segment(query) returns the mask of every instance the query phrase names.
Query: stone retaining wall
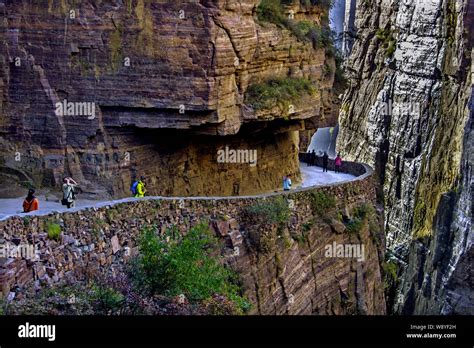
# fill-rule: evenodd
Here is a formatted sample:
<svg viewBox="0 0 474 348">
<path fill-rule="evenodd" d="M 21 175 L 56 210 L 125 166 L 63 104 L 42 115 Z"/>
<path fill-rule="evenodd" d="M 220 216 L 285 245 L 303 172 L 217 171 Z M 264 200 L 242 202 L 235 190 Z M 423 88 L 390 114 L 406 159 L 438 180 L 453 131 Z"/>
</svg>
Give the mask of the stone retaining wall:
<svg viewBox="0 0 474 348">
<path fill-rule="evenodd" d="M 37 259 L 12 258 L 0 258 L 0 284 L 4 295 L 12 297 L 21 288 L 33 284 L 38 288 L 50 286 L 66 278 L 82 281 L 100 274 L 113 273 L 121 269 L 127 261 L 138 253 L 136 241 L 142 226 L 154 224 L 162 232 L 174 225 L 183 233 L 199 222 L 206 222 L 223 242 L 222 254 L 226 263 L 240 274 L 245 294 L 253 304 L 252 313 L 267 314 L 340 314 L 357 313 L 382 314 L 386 311 L 379 263 L 383 260 L 384 242 L 380 211 L 365 222 L 362 229 L 356 233 L 350 233 L 345 223 L 341 222 L 341 217 L 351 218 L 355 208 L 368 204 L 376 206 L 375 186 L 369 173 L 357 180 L 334 186 L 296 190 L 288 193 L 272 194 L 254 197 L 171 199 L 148 199 L 123 202 L 114 205 L 63 213 L 55 213 L 44 216 L 13 217 L 0 222 L 3 238 L 2 242 L 20 246 L 33 244 L 38 253 Z M 245 207 L 258 203 L 269 204 L 283 196 L 288 203 L 291 215 L 282 230 L 274 225 L 250 226 L 242 213 Z M 355 259 L 325 257 L 325 246 L 334 243 L 359 243 L 365 246 L 365 260 L 359 263 Z M 335 208 L 321 215 L 316 215 L 311 207 L 314 197 L 319 191 L 336 200 Z M 56 241 L 48 238 L 47 232 L 55 223 L 61 227 L 60 239 Z"/>
</svg>

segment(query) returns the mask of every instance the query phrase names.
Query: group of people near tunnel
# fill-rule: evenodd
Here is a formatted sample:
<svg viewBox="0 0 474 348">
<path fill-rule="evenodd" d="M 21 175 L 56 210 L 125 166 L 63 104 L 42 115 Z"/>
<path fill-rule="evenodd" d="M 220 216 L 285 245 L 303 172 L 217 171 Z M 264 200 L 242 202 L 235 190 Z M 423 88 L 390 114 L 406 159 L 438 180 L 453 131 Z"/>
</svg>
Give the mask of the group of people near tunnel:
<svg viewBox="0 0 474 348">
<path fill-rule="evenodd" d="M 318 161 L 318 157 L 314 149 L 310 152 L 308 152 L 309 155 L 307 161 L 308 166 L 316 166 Z M 341 172 L 342 164 L 342 159 L 340 155 L 340 153 L 338 153 L 334 160 L 334 169 L 335 173 L 339 173 Z M 322 164 L 323 172 L 328 172 L 329 156 L 327 152 L 325 151 L 321 157 L 322 157 Z"/>
</svg>

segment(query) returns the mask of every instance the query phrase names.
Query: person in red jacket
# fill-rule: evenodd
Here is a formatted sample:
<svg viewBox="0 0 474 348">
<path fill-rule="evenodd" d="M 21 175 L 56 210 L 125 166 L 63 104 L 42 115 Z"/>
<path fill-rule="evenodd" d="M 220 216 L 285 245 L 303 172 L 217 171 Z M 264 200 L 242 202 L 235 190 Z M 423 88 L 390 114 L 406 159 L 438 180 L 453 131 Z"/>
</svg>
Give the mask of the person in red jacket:
<svg viewBox="0 0 474 348">
<path fill-rule="evenodd" d="M 338 173 L 341 171 L 342 163 L 342 158 L 341 158 L 339 153 L 338 153 L 336 158 L 335 159 L 335 172 Z"/>
<path fill-rule="evenodd" d="M 28 194 L 23 203 L 23 212 L 26 213 L 40 209 L 39 208 L 39 204 L 38 200 L 35 196 L 35 190 L 33 189 L 29 189 Z"/>
</svg>

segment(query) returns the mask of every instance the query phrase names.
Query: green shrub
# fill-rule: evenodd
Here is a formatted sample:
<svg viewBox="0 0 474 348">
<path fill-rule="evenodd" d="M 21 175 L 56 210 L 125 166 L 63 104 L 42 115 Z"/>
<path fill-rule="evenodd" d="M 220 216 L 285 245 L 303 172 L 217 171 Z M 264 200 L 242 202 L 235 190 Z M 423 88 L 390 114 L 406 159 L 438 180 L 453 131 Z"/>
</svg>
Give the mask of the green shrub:
<svg viewBox="0 0 474 348">
<path fill-rule="evenodd" d="M 46 226 L 47 234 L 47 235 L 49 239 L 58 241 L 60 237 L 61 232 L 61 228 L 59 224 L 55 223 L 48 222 Z"/>
<path fill-rule="evenodd" d="M 290 211 L 288 203 L 284 197 L 278 196 L 264 201 L 260 201 L 250 206 L 244 208 L 243 211 L 244 219 L 249 223 L 257 226 L 266 225 L 276 225 L 281 226 L 287 223 L 290 216 Z"/>
<path fill-rule="evenodd" d="M 280 0 L 262 0 L 257 8 L 257 17 L 260 22 L 266 22 L 273 23 L 283 28 L 287 19 L 282 10 L 282 5 Z"/>
<path fill-rule="evenodd" d="M 156 235 L 156 228 L 145 228 L 139 240 L 139 246 L 140 254 L 134 263 L 132 276 L 139 287 L 151 294 L 160 293 L 169 296 L 185 295 L 191 301 L 201 301 L 207 299 L 216 294 L 223 295 L 237 304 L 243 312 L 248 306 L 247 301 L 239 295 L 240 289 L 237 283 L 235 273 L 222 265 L 220 258 L 220 246 L 216 238 L 212 236 L 208 226 L 204 224 L 200 224 L 189 230 L 187 234 L 182 237 L 170 230 L 162 235 Z"/>
<path fill-rule="evenodd" d="M 335 197 L 326 193 L 322 191 L 319 191 L 311 193 L 311 207 L 314 215 L 323 215 L 329 211 L 327 210 L 329 210 L 335 207 Z"/>
<path fill-rule="evenodd" d="M 29 226 L 31 221 L 31 217 L 30 216 L 27 216 L 23 217 L 23 222 L 25 227 Z"/>
<path fill-rule="evenodd" d="M 396 49 L 396 40 L 390 40 L 387 45 L 386 50 L 385 56 L 388 58 L 392 57 Z"/>
<path fill-rule="evenodd" d="M 397 42 L 392 31 L 388 28 L 384 29 L 378 29 L 376 32 L 376 36 L 381 42 L 382 40 L 382 46 L 384 47 L 385 51 L 385 56 L 388 58 L 392 57 L 396 49 L 396 46 Z"/>
<path fill-rule="evenodd" d="M 375 213 L 375 209 L 371 204 L 367 203 L 363 203 L 363 204 L 355 208 L 352 213 L 353 218 L 348 221 L 344 222 L 349 232 L 355 234 L 359 233 L 364 225 L 364 221 L 368 219 L 372 220 Z"/>
<path fill-rule="evenodd" d="M 353 215 L 361 220 L 366 218 L 367 217 L 371 217 L 374 213 L 375 215 L 375 210 L 373 206 L 371 204 L 367 203 L 363 203 L 363 204 L 355 208 L 353 212 Z"/>
<path fill-rule="evenodd" d="M 283 5 L 292 3 L 292 1 L 276 0 L 262 0 L 257 8 L 257 17 L 260 22 L 267 22 L 272 23 L 281 28 L 286 28 L 296 37 L 301 41 L 305 41 L 312 42 L 314 48 L 327 47 L 330 52 L 334 52 L 333 35 L 330 29 L 323 29 L 313 22 L 307 20 L 297 21 L 289 18 L 283 11 Z M 318 5 L 326 6 L 332 1 L 302 0 L 301 2 L 303 6 Z"/>
<path fill-rule="evenodd" d="M 253 84 L 248 87 L 246 94 L 246 104 L 250 105 L 257 110 L 270 108 L 278 104 L 282 110 L 287 110 L 290 103 L 298 101 L 303 95 L 311 95 L 315 93 L 316 89 L 310 80 L 303 78 L 288 78 L 275 78 L 262 83 Z"/>
<path fill-rule="evenodd" d="M 313 226 L 315 221 L 311 220 L 307 222 L 302 225 L 303 231 L 304 232 L 309 232 Z"/>
<path fill-rule="evenodd" d="M 96 307 L 102 312 L 108 313 L 112 312 L 113 313 L 118 311 L 122 308 L 125 298 L 121 293 L 114 289 L 110 287 L 99 285 L 94 285 L 92 288 L 92 300 L 96 302 Z"/>
<path fill-rule="evenodd" d="M 346 227 L 349 232 L 350 233 L 354 234 L 358 234 L 361 230 L 363 226 L 363 220 L 357 217 L 354 218 L 345 223 Z"/>
<path fill-rule="evenodd" d="M 396 263 L 392 261 L 388 261 L 383 264 L 384 282 L 384 283 L 386 289 L 391 287 L 397 284 L 398 280 L 398 268 Z"/>
<path fill-rule="evenodd" d="M 336 53 L 335 56 L 336 69 L 335 74 L 335 82 L 336 86 L 340 89 L 346 89 L 348 83 L 344 73 L 344 70 L 342 66 L 343 62 L 343 59 L 340 53 Z M 348 103 L 347 106 L 349 106 Z"/>
<path fill-rule="evenodd" d="M 32 289 L 32 293 L 20 300 L 15 299 L 8 307 L 8 315 L 14 315 L 18 314 L 23 315 L 89 315 L 96 314 L 94 310 L 93 303 L 90 294 L 90 287 L 77 282 L 77 284 L 56 284 L 48 288 L 43 288 L 37 292 Z M 74 301 L 70 301 L 73 297 Z"/>
<path fill-rule="evenodd" d="M 312 43 L 314 48 L 326 48 L 326 52 L 330 56 L 334 56 L 336 51 L 334 47 L 333 33 L 330 29 L 317 27 L 318 26 L 314 26 L 308 31 L 307 37 Z"/>
</svg>

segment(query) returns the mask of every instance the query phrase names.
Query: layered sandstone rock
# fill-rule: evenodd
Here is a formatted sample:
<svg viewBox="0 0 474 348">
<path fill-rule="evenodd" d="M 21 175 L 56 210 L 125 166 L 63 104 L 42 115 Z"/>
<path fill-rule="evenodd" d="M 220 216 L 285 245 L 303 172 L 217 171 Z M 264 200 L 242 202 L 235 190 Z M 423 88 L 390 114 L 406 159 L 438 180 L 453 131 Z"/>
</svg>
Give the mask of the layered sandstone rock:
<svg viewBox="0 0 474 348">
<path fill-rule="evenodd" d="M 468 304 L 472 302 L 472 288 L 458 285 L 461 277 L 472 285 L 472 272 L 464 266 L 472 257 L 472 211 L 468 208 L 472 195 L 472 170 L 469 164 L 471 151 L 468 101 L 471 95 L 470 54 L 472 3 L 468 1 L 402 1 L 380 0 L 371 5 L 366 1 L 358 1 L 356 25 L 358 36 L 348 63 L 351 85 L 345 96 L 340 116 L 341 129 L 338 140 L 338 147 L 347 158 L 373 164 L 377 169 L 383 188 L 386 212 L 385 226 L 387 234 L 387 245 L 404 269 L 395 310 L 404 313 L 467 313 Z"/>
<path fill-rule="evenodd" d="M 47 6 L 44 1 L 0 1 L 2 43 L 0 47 L 0 174 L 11 189 L 2 191 L 3 196 L 18 192 L 14 185 L 23 182 L 32 182 L 37 186 L 56 185 L 64 174 L 72 175 L 80 181 L 85 191 L 97 194 L 118 196 L 126 194 L 132 177 L 137 174 L 149 177 L 149 189 L 155 193 L 192 194 L 205 193 L 226 194 L 232 189 L 235 180 L 224 180 L 215 158 L 218 148 L 240 141 L 242 147 L 259 151 L 262 157 L 253 172 L 238 166 L 227 165 L 231 178 L 239 178 L 244 192 L 275 189 L 284 175 L 290 173 L 298 175 L 297 152 L 298 141 L 290 131 L 335 124 L 330 92 L 334 73 L 327 73 L 324 66 L 334 66 L 334 60 L 326 56 L 324 48 L 314 49 L 311 43 L 300 41 L 288 30 L 269 23 L 258 23 L 255 13 L 258 0 L 230 1 L 183 1 L 107 0 L 98 5 L 93 1 L 50 0 Z M 248 86 L 271 77 L 288 77 L 310 78 L 317 92 L 295 102 L 290 115 L 276 108 L 256 112 L 244 102 Z M 327 11 L 317 6 L 303 7 L 296 1 L 284 10 L 293 11 L 297 19 L 308 19 L 323 26 L 327 25 L 322 18 Z M 65 101 L 76 103 L 94 103 L 96 115 L 57 115 L 56 103 Z M 179 153 L 174 154 L 172 147 L 182 137 Z M 273 126 L 270 131 L 253 133 L 249 131 L 266 129 L 270 122 Z M 281 159 L 277 166 L 271 163 L 277 156 Z M 188 130 L 176 133 L 167 130 Z M 286 134 L 273 136 L 270 132 Z"/>
</svg>

